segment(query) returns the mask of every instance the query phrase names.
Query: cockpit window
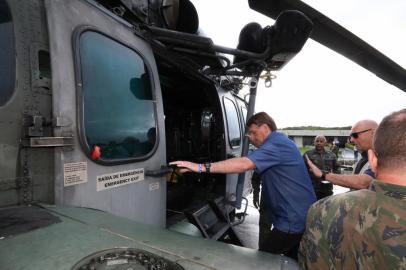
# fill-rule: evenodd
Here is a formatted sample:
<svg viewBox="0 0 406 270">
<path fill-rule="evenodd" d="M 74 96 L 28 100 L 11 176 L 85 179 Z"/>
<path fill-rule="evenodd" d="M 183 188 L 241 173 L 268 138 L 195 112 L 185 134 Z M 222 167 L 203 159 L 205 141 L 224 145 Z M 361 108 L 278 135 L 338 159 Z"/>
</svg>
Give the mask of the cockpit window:
<svg viewBox="0 0 406 270">
<path fill-rule="evenodd" d="M 137 52 L 110 38 L 97 32 L 87 31 L 80 34 L 79 50 L 83 104 L 83 131 L 90 151 L 94 151 L 96 146 L 100 147 L 102 161 L 111 162 L 127 161 L 144 158 L 156 148 L 157 137 L 155 104 L 150 79 L 149 71 L 142 57 Z"/>
<path fill-rule="evenodd" d="M 241 143 L 241 137 L 240 125 L 236 107 L 233 101 L 227 98 L 223 98 L 225 99 L 223 100 L 226 113 L 226 117 L 228 130 L 229 144 L 230 142 L 231 147 L 236 148 L 234 147 L 239 147 Z"/>
<path fill-rule="evenodd" d="M 8 102 L 12 95 L 14 91 L 15 73 L 15 52 L 13 34 L 13 25 L 10 10 L 5 0 L 0 0 L 0 60 L 0 106 L 4 105 Z"/>
</svg>

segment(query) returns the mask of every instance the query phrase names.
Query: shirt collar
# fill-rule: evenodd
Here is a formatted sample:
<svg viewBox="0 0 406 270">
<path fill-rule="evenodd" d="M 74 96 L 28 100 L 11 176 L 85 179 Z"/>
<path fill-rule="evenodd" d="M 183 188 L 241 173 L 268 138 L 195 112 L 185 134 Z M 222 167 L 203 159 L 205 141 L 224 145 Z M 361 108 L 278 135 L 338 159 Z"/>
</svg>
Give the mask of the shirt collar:
<svg viewBox="0 0 406 270">
<path fill-rule="evenodd" d="M 314 152 L 318 154 L 324 154 L 326 152 L 324 147 L 320 152 L 314 147 Z"/>
<path fill-rule="evenodd" d="M 377 192 L 389 197 L 405 202 L 406 202 L 406 186 L 403 186 L 386 183 L 378 180 L 373 180 L 371 184 L 370 189 Z"/>
<path fill-rule="evenodd" d="M 265 141 L 267 141 L 274 137 L 275 137 L 277 132 L 276 131 L 272 131 L 266 138 Z"/>
</svg>

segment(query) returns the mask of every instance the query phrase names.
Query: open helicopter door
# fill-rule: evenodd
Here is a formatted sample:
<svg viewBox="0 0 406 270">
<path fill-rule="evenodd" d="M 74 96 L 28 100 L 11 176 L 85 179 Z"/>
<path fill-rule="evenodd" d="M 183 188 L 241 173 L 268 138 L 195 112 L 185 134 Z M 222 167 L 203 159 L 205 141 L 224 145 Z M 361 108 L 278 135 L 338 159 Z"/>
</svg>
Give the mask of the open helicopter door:
<svg viewBox="0 0 406 270">
<path fill-rule="evenodd" d="M 166 164 L 164 119 L 161 93 L 155 61 L 148 43 L 135 35 L 128 24 L 92 2 L 79 1 L 45 0 L 50 42 L 52 77 L 53 115 L 55 120 L 54 135 L 62 137 L 73 137 L 73 147 L 55 149 L 55 203 L 60 204 L 78 206 L 98 209 L 145 223 L 164 226 L 165 220 L 166 183 L 160 170 L 161 165 Z"/>
</svg>

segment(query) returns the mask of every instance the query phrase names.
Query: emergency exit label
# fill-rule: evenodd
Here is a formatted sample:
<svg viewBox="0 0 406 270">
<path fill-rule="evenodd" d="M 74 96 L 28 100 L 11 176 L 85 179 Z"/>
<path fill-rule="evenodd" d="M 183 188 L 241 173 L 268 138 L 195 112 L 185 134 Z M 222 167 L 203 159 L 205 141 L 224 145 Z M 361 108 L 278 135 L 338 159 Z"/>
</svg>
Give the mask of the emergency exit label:
<svg viewBox="0 0 406 270">
<path fill-rule="evenodd" d="M 76 162 L 74 163 L 68 163 L 64 164 L 64 186 L 70 186 L 87 182 L 87 162 Z"/>
<path fill-rule="evenodd" d="M 100 191 L 126 185 L 144 180 L 144 171 L 143 167 L 138 169 L 125 171 L 97 176 L 97 191 Z"/>
</svg>

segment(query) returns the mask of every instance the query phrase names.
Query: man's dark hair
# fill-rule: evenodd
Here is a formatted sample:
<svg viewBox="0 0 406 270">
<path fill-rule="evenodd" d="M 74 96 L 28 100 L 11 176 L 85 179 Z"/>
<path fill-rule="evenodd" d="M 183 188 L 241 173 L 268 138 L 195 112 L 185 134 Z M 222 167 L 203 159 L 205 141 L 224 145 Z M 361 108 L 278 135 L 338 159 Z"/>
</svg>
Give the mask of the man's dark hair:
<svg viewBox="0 0 406 270">
<path fill-rule="evenodd" d="M 373 147 L 376 154 L 378 158 L 378 168 L 397 168 L 406 166 L 406 108 L 401 110 L 393 113 L 385 117 L 379 125 L 376 131 L 375 131 Z"/>
<path fill-rule="evenodd" d="M 249 119 L 247 122 L 247 127 L 248 127 L 253 124 L 257 125 L 258 127 L 261 125 L 265 124 L 269 127 L 271 131 L 276 131 L 277 129 L 277 127 L 274 121 L 267 113 L 263 112 L 259 112 L 251 117 Z"/>
</svg>

